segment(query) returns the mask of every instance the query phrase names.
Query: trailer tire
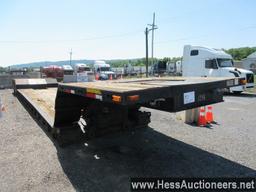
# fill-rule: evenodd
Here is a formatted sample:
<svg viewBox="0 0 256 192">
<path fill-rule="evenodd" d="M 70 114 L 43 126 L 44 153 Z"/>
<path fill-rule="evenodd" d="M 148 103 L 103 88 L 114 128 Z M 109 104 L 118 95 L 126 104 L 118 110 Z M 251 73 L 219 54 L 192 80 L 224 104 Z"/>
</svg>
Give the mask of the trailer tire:
<svg viewBox="0 0 256 192">
<path fill-rule="evenodd" d="M 244 91 L 233 91 L 233 94 L 238 95 L 239 95 Z"/>
</svg>

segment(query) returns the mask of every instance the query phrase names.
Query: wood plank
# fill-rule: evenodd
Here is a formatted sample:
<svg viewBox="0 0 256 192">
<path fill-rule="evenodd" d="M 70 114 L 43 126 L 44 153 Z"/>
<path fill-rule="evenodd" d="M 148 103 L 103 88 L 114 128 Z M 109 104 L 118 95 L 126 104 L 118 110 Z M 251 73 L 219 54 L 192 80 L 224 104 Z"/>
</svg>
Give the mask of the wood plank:
<svg viewBox="0 0 256 192">
<path fill-rule="evenodd" d="M 84 82 L 76 83 L 72 83 L 60 84 L 66 86 L 64 85 L 75 87 L 84 88 L 97 89 L 105 91 L 111 91 L 123 93 L 124 92 L 132 91 L 136 91 L 154 88 L 158 88 L 163 87 L 179 85 L 187 85 L 191 84 L 206 83 L 214 81 L 223 80 L 226 78 L 212 78 L 194 77 L 190 78 L 178 77 L 165 77 L 163 78 L 152 78 L 132 79 L 118 80 L 106 81 Z"/>
<path fill-rule="evenodd" d="M 24 96 L 29 99 L 29 100 L 31 103 L 39 112 L 46 120 L 50 122 L 51 125 L 53 125 L 53 123 L 55 115 L 55 101 L 57 90 L 57 88 L 49 88 L 47 89 L 20 89 L 19 92 Z"/>
</svg>

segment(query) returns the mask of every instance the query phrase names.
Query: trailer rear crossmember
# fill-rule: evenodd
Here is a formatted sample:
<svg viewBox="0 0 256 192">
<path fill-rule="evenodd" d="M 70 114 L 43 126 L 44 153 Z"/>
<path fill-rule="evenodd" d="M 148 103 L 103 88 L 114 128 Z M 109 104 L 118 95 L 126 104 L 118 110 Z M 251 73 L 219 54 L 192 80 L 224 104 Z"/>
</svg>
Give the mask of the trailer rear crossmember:
<svg viewBox="0 0 256 192">
<path fill-rule="evenodd" d="M 33 110 L 40 119 L 46 123 L 53 136 L 58 139 L 59 143 L 67 143 L 65 141 L 76 140 L 78 135 L 82 133 L 87 138 L 92 138 L 100 136 L 113 131 L 121 130 L 134 129 L 147 126 L 150 121 L 150 113 L 139 111 L 141 106 L 171 112 L 175 112 L 224 101 L 223 100 L 223 89 L 242 84 L 242 79 L 232 78 L 193 78 L 171 77 L 155 78 L 108 81 L 97 81 L 97 82 L 58 84 L 52 80 L 32 79 L 34 80 L 15 79 L 13 82 L 14 88 L 14 92 L 29 108 L 29 110 Z"/>
</svg>

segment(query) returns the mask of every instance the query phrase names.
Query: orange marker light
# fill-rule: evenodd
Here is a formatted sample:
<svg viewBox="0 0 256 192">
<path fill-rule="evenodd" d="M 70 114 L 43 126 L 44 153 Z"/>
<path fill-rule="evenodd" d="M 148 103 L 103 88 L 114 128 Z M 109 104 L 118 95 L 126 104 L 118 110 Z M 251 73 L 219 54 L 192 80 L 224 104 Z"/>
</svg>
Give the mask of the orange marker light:
<svg viewBox="0 0 256 192">
<path fill-rule="evenodd" d="M 120 103 L 121 101 L 121 96 L 113 95 L 112 96 L 112 100 L 113 102 L 117 102 Z"/>
<path fill-rule="evenodd" d="M 126 98 L 130 101 L 138 101 L 139 99 L 139 95 L 131 95 L 133 96 L 129 96 Z"/>
<path fill-rule="evenodd" d="M 247 82 L 245 79 L 240 79 L 240 84 L 245 85 Z"/>
</svg>

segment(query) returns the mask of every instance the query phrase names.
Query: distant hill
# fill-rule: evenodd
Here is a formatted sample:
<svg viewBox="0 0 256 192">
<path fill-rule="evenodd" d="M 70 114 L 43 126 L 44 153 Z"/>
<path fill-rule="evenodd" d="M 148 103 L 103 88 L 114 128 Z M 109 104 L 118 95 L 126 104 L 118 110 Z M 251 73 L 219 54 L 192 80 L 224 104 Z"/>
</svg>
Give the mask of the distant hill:
<svg viewBox="0 0 256 192">
<path fill-rule="evenodd" d="M 28 63 L 22 64 L 18 64 L 12 65 L 9 67 L 18 69 L 21 68 L 38 68 L 51 65 L 56 65 L 58 66 L 69 65 L 70 63 L 69 59 L 64 61 L 45 61 Z M 123 65 L 129 63 L 130 63 L 134 65 L 143 65 L 144 62 L 143 59 L 137 58 L 135 59 L 121 59 L 103 60 L 105 61 L 111 65 L 113 67 L 125 66 Z M 71 65 L 73 66 L 77 63 L 84 63 L 92 66 L 95 60 L 90 60 L 84 59 L 82 60 L 72 60 Z"/>
<path fill-rule="evenodd" d="M 18 64 L 12 65 L 9 67 L 14 68 L 38 68 L 51 65 L 56 65 L 60 66 L 65 65 L 69 65 L 70 63 L 69 59 L 64 61 L 49 61 L 35 62 L 23 64 Z M 89 64 L 89 65 L 93 64 L 94 60 L 72 60 L 71 64 L 74 65 L 77 63 L 82 63 Z"/>
</svg>

